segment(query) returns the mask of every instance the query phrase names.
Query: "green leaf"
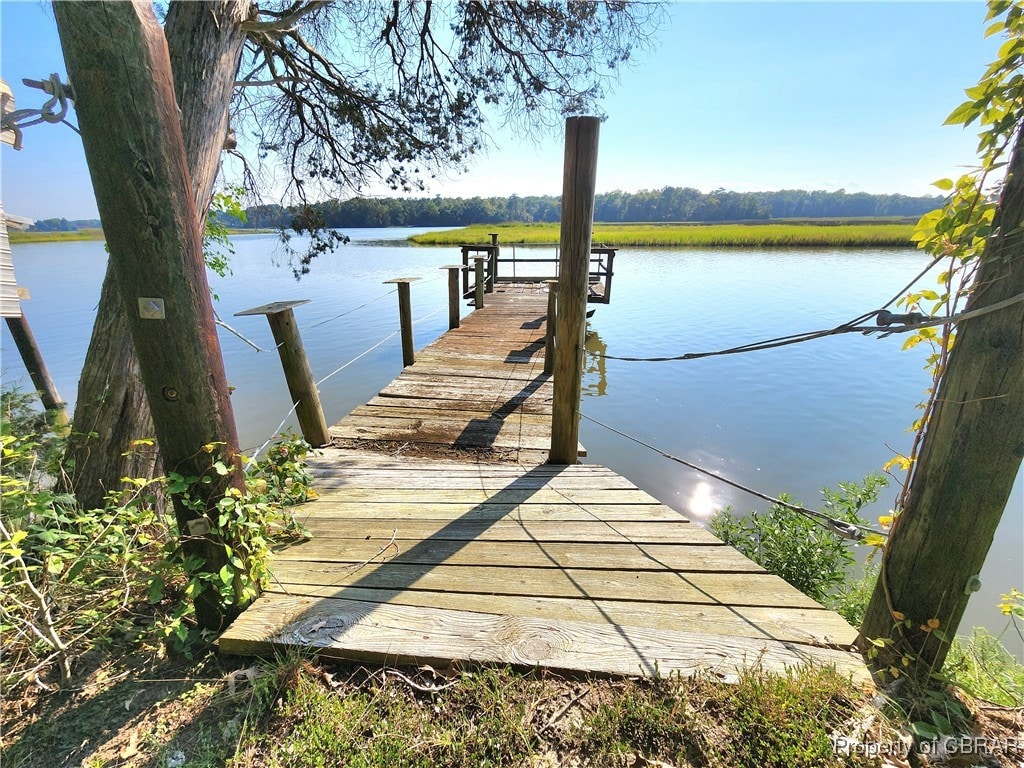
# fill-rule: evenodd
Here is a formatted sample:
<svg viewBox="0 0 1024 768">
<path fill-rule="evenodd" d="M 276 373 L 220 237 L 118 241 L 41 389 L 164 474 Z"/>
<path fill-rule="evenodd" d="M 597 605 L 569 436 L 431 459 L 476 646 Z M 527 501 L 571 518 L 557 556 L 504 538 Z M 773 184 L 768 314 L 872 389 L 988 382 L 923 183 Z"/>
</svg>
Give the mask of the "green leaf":
<svg viewBox="0 0 1024 768">
<path fill-rule="evenodd" d="M 938 738 L 940 734 L 930 725 L 921 721 L 916 721 L 908 724 L 908 730 L 915 736 L 921 739 L 929 740 Z"/>
<path fill-rule="evenodd" d="M 218 576 L 223 584 L 228 585 L 232 583 L 233 579 L 233 570 L 226 563 L 220 570 Z"/>
<path fill-rule="evenodd" d="M 952 190 L 954 185 L 953 180 L 948 178 L 944 178 L 936 181 L 932 183 L 932 185 L 942 190 L 947 191 Z"/>
<path fill-rule="evenodd" d="M 69 582 L 73 581 L 79 577 L 89 562 L 83 558 L 74 562 L 67 572 L 65 580 Z"/>
<path fill-rule="evenodd" d="M 158 603 L 163 599 L 164 595 L 165 582 L 163 578 L 156 575 L 150 583 L 148 593 L 148 599 L 149 603 L 154 604 Z"/>
<path fill-rule="evenodd" d="M 223 476 L 227 475 L 229 473 L 229 469 L 225 466 L 223 462 L 217 461 L 213 466 L 214 471 L 216 471 L 218 475 Z"/>
<path fill-rule="evenodd" d="M 996 22 L 987 28 L 984 33 L 984 37 L 989 37 L 995 34 L 1002 33 L 1005 29 L 1005 25 L 1001 22 Z"/>
<path fill-rule="evenodd" d="M 938 711 L 932 711 L 930 715 L 932 722 L 935 726 L 940 734 L 950 735 L 955 733 L 955 729 L 949 720 Z"/>
<path fill-rule="evenodd" d="M 981 110 L 977 108 L 974 101 L 968 101 L 955 108 L 946 119 L 943 125 L 968 125 L 980 115 Z"/>
</svg>

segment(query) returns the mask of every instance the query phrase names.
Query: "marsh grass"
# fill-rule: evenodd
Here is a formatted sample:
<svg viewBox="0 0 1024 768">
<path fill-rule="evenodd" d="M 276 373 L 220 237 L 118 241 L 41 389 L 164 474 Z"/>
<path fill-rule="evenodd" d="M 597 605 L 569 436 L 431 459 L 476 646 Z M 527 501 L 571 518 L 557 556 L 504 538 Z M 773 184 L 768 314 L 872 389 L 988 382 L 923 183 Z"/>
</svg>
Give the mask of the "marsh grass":
<svg viewBox="0 0 1024 768">
<path fill-rule="evenodd" d="M 836 247 L 911 247 L 912 224 L 880 222 L 852 223 L 828 220 L 814 223 L 698 224 L 594 224 L 592 239 L 595 244 L 601 243 L 614 247 Z M 490 243 L 489 233 L 497 232 L 500 244 L 553 244 L 559 241 L 559 224 L 503 224 L 499 225 L 476 225 L 459 229 L 426 233 L 409 238 L 415 243 L 425 245 L 451 245 L 467 243 Z"/>
<path fill-rule="evenodd" d="M 102 230 L 98 228 L 85 228 L 80 230 L 70 231 L 34 232 L 20 230 L 9 230 L 9 239 L 12 244 L 45 243 L 52 242 L 93 241 L 103 240 L 104 236 Z"/>
<path fill-rule="evenodd" d="M 981 627 L 975 627 L 969 636 L 956 638 L 951 645 L 944 671 L 962 688 L 974 697 L 1008 707 L 1024 707 L 1024 666 L 1003 645 L 999 639 Z"/>
</svg>

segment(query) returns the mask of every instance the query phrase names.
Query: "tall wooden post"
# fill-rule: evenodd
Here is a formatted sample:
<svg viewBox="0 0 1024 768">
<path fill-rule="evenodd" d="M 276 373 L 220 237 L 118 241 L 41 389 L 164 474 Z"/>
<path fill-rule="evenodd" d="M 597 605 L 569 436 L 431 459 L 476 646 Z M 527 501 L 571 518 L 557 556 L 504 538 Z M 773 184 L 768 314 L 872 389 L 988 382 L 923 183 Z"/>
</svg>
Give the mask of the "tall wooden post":
<svg viewBox="0 0 1024 768">
<path fill-rule="evenodd" d="M 113 268 L 139 362 L 166 470 L 211 479 L 192 488 L 199 505 L 174 497 L 175 514 L 186 554 L 199 558 L 204 572 L 215 577 L 228 562 L 224 543 L 208 531 L 218 515 L 217 504 L 229 487 L 243 488 L 236 432 L 205 271 L 201 229 L 195 205 L 165 36 L 150 5 L 109 1 L 83 3 L 55 3 L 54 10 L 69 77 L 76 91 L 76 112 Z M 205 629 L 221 629 L 242 606 L 240 597 L 226 610 L 212 590 L 205 590 L 196 597 L 197 619 Z M 209 471 L 211 458 L 202 446 L 219 443 L 224 463 L 234 468 L 224 475 Z"/>
<path fill-rule="evenodd" d="M 557 315 L 557 295 L 558 279 L 550 279 L 544 281 L 548 289 L 547 311 L 545 323 L 545 349 L 544 374 L 552 374 L 554 370 L 555 358 L 555 327 Z"/>
<path fill-rule="evenodd" d="M 484 307 L 485 280 L 484 275 L 484 263 L 487 257 L 479 255 L 474 256 L 475 270 L 474 309 L 480 309 Z"/>
<path fill-rule="evenodd" d="M 460 264 L 454 265 L 446 265 L 440 268 L 448 270 L 448 291 L 449 313 L 449 329 L 455 329 L 460 327 L 460 301 L 461 295 L 460 291 L 459 278 L 460 273 L 466 268 Z"/>
<path fill-rule="evenodd" d="M 401 336 L 403 355 L 403 365 L 407 367 L 415 363 L 415 356 L 412 315 L 411 310 L 411 297 L 410 284 L 421 278 L 415 277 L 405 277 L 384 281 L 386 284 L 398 284 L 398 294 Z"/>
<path fill-rule="evenodd" d="M 979 587 L 979 575 L 1004 510 L 1016 515 L 1021 511 L 1005 509 L 1024 454 L 1024 303 L 1019 302 L 958 324 L 956 340 L 937 391 L 936 402 L 911 480 L 904 509 L 895 521 L 884 553 L 881 571 L 861 628 L 862 641 L 898 636 L 897 661 L 888 658 L 888 646 L 879 657 L 897 665 L 899 653 L 909 653 L 917 662 L 905 672 L 927 683 L 930 674 L 942 668 L 949 646 L 934 632 L 938 628 L 950 641 L 958 627 L 971 594 Z M 1024 218 L 1024 135 L 1018 134 L 993 224 L 997 234 L 988 239 L 965 311 L 977 310 L 1014 299 L 1024 292 L 1024 234 L 1018 225 Z M 894 610 L 910 625 L 898 627 Z"/>
<path fill-rule="evenodd" d="M 578 458 L 579 408 L 583 370 L 583 348 L 585 337 L 589 263 L 596 187 L 596 176 L 600 122 L 598 117 L 575 117 L 566 119 L 560 249 L 560 272 L 557 301 L 553 412 L 549 464 L 575 464 Z"/>
<path fill-rule="evenodd" d="M 486 285 L 485 289 L 487 293 L 492 293 L 495 289 L 498 276 L 498 266 L 500 251 L 498 244 L 499 233 L 488 233 L 491 240 L 491 248 L 489 252 L 489 268 L 490 278 Z"/>
<path fill-rule="evenodd" d="M 303 437 L 311 447 L 322 447 L 331 442 L 316 383 L 302 343 L 293 308 L 308 303 L 309 299 L 284 302 L 277 302 L 238 312 L 234 316 L 265 315 L 268 320 L 283 368 L 291 400 L 296 404 L 296 414 Z"/>
</svg>

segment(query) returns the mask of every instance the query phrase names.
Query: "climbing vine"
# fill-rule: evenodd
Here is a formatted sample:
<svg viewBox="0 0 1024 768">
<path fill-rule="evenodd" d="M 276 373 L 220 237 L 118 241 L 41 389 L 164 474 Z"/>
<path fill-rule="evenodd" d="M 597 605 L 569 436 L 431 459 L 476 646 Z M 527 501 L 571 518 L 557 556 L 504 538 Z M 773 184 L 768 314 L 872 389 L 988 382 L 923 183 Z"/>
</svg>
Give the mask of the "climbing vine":
<svg viewBox="0 0 1024 768">
<path fill-rule="evenodd" d="M 1005 39 L 978 84 L 965 90 L 967 98 L 946 118 L 946 125 L 978 126 L 978 165 L 957 178 L 943 178 L 933 184 L 950 195 L 944 207 L 922 217 L 913 236 L 919 247 L 932 256 L 931 268 L 938 267 L 937 288 L 913 290 L 899 300 L 901 307 L 948 319 L 962 310 L 973 290 L 979 268 L 995 238 L 1005 237 L 1016 229 L 1017 222 L 1000 222 L 998 210 L 1007 168 L 1024 120 L 1024 0 L 989 0 L 986 36 L 1002 35 Z M 948 644 L 954 637 L 938 616 L 908 616 L 894 602 L 887 577 L 888 545 L 878 536 L 869 542 L 883 548 L 879 581 L 892 622 L 890 637 L 865 637 L 867 653 L 881 673 L 898 678 L 905 669 L 931 659 L 925 672 L 932 675 L 937 654 L 925 653 L 928 643 Z M 913 425 L 915 437 L 910 451 L 891 460 L 885 469 L 899 468 L 906 473 L 894 513 L 880 518 L 880 525 L 897 529 L 914 483 L 919 453 L 937 405 L 936 396 L 956 341 L 953 323 L 921 329 L 907 339 L 904 349 L 925 343 L 932 347 L 925 364 L 933 377 L 918 418 Z M 906 642 L 910 634 L 917 635 L 917 642 Z"/>
<path fill-rule="evenodd" d="M 1006 39 L 977 85 L 965 90 L 967 99 L 951 112 L 944 124 L 980 127 L 978 150 L 978 165 L 958 178 L 944 178 L 933 183 L 938 189 L 951 193 L 945 205 L 921 218 L 912 237 L 919 247 L 933 257 L 933 266 L 943 266 L 937 278 L 938 288 L 912 291 L 898 301 L 910 311 L 919 310 L 933 316 L 952 316 L 959 311 L 969 295 L 988 239 L 999 233 L 999 223 L 994 218 L 1011 147 L 1024 119 L 1024 3 L 1019 0 L 991 0 L 988 4 L 986 36 L 1003 35 Z M 955 332 L 951 324 L 932 328 L 921 328 L 906 340 L 904 350 L 926 342 L 932 349 L 925 363 L 933 378 L 925 399 L 918 407 L 922 412 L 912 427 L 916 437 L 908 454 L 895 456 L 885 467 L 886 471 L 897 468 L 906 472 L 896 509 L 901 510 L 905 504 L 924 435 L 936 404 L 935 395 L 955 341 Z"/>
<path fill-rule="evenodd" d="M 172 471 L 167 474 L 167 492 L 207 520 L 210 529 L 202 535 L 224 547 L 224 564 L 215 574 L 209 571 L 203 557 L 185 552 L 184 544 L 192 534 L 183 534 L 167 552 L 162 573 L 156 576 L 149 584 L 149 601 L 155 603 L 162 600 L 166 584 L 165 577 L 176 578 L 179 568 L 185 572 L 187 582 L 182 592 L 191 603 L 181 606 L 180 617 L 191 616 L 194 601 L 203 593 L 212 593 L 217 604 L 223 609 L 243 607 L 257 597 L 270 580 L 269 558 L 273 544 L 309 535 L 287 508 L 317 497 L 304 463 L 309 447 L 302 439 L 290 438 L 273 445 L 264 461 L 248 463 L 245 490 L 229 487 L 211 514 L 206 511 L 206 497 L 197 490 L 234 470 L 220 454 L 223 443 L 209 443 L 201 449 L 210 456 L 208 467 L 198 476 L 187 476 Z M 173 623 L 168 630 L 184 643 L 190 628 L 182 623 Z"/>
</svg>

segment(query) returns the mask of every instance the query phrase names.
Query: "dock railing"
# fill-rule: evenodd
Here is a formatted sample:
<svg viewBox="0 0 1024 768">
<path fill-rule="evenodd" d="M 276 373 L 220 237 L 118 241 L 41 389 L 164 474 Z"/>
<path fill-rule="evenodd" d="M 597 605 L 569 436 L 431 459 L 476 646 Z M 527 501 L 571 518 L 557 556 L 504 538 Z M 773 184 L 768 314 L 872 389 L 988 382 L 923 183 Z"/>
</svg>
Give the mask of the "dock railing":
<svg viewBox="0 0 1024 768">
<path fill-rule="evenodd" d="M 462 287 L 464 298 L 473 297 L 473 287 L 471 283 L 472 259 L 481 256 L 485 257 L 485 289 L 489 294 L 497 283 L 536 283 L 559 278 L 559 243 L 543 243 L 526 245 L 468 244 L 461 245 L 463 269 Z M 592 245 L 588 281 L 590 288 L 588 295 L 588 303 L 610 303 L 614 263 L 617 248 L 600 245 Z M 553 255 L 536 256 L 545 249 L 553 249 Z"/>
</svg>

